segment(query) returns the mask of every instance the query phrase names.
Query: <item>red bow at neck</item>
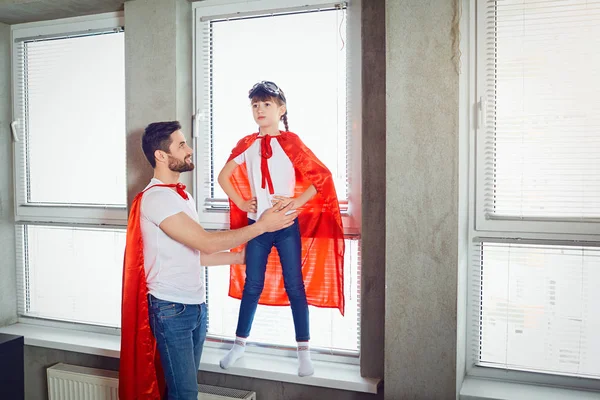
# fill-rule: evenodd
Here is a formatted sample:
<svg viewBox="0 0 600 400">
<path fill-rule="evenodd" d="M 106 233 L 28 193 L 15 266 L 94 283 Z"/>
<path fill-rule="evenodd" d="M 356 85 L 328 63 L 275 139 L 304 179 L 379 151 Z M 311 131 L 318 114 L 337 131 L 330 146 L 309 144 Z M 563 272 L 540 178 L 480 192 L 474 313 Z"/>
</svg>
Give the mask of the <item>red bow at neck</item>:
<svg viewBox="0 0 600 400">
<path fill-rule="evenodd" d="M 188 196 L 186 192 L 185 193 L 186 186 L 181 183 L 176 183 L 178 184 L 157 184 L 152 186 L 164 187 L 168 187 L 175 188 L 176 191 L 183 199 L 188 200 Z"/>
<path fill-rule="evenodd" d="M 258 138 L 262 138 L 261 147 L 261 169 L 262 177 L 261 188 L 265 188 L 266 184 L 268 184 L 270 194 L 274 194 L 274 189 L 273 184 L 268 167 L 268 163 L 267 160 L 272 157 L 273 153 L 271 143 L 272 136 L 267 135 Z"/>
</svg>

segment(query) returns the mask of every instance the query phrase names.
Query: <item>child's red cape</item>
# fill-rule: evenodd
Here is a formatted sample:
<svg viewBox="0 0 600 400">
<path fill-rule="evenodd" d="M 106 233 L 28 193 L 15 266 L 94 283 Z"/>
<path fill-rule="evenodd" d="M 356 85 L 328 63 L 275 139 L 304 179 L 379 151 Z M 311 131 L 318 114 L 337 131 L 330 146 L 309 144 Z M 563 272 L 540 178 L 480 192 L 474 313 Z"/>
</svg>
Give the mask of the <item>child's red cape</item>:
<svg viewBox="0 0 600 400">
<path fill-rule="evenodd" d="M 275 137 L 292 163 L 296 173 L 295 197 L 300 196 L 312 183 L 317 191 L 317 195 L 303 206 L 298 217 L 302 242 L 302 268 L 308 304 L 319 307 L 339 309 L 340 313 L 344 315 L 344 255 L 345 247 L 341 215 L 337 196 L 331 172 L 295 134 L 290 132 L 281 132 L 280 136 Z M 274 247 L 267 262 L 264 287 L 259 304 L 279 306 L 290 305 L 284 288 L 282 271 L 277 252 Z M 235 189 L 247 200 L 252 197 L 246 166 L 242 163 L 231 175 L 230 180 Z M 230 269 L 230 279 L 229 296 L 241 299 L 245 280 L 245 265 L 232 265 Z M 248 225 L 247 214 L 240 209 L 230 200 L 230 229 L 236 229 Z M 258 137 L 258 132 L 242 138 L 233 150 L 228 161 L 232 160 L 250 147 Z"/>
<path fill-rule="evenodd" d="M 122 293 L 120 361 L 119 374 L 119 400 L 159 400 L 166 387 L 155 338 L 152 333 L 149 322 L 148 307 L 148 294 L 144 264 L 143 244 L 140 221 L 142 196 L 145 191 L 156 186 L 173 187 L 183 197 L 187 199 L 184 186 L 180 184 L 174 185 L 158 184 L 150 187 L 137 195 L 132 203 L 128 222 L 123 274 Z"/>
</svg>

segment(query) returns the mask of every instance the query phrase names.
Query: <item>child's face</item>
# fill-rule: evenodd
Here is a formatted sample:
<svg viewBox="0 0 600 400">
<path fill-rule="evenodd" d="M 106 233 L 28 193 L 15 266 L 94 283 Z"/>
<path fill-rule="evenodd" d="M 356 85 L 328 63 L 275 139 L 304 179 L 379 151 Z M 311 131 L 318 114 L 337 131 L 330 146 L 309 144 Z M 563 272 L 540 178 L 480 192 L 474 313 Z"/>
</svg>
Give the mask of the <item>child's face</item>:
<svg viewBox="0 0 600 400">
<path fill-rule="evenodd" d="M 263 101 L 255 101 L 251 103 L 254 118 L 255 122 L 261 127 L 267 127 L 278 126 L 281 117 L 285 112 L 285 105 L 279 106 L 274 99 L 267 99 Z"/>
</svg>

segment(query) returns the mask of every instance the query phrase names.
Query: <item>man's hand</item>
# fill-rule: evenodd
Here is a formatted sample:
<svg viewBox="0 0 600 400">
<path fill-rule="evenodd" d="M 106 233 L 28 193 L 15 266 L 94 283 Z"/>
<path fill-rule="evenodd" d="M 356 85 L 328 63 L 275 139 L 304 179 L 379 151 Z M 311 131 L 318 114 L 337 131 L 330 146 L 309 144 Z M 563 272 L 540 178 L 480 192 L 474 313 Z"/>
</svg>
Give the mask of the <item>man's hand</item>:
<svg viewBox="0 0 600 400">
<path fill-rule="evenodd" d="M 290 205 L 290 209 L 295 209 L 300 207 L 296 205 L 296 200 L 297 199 L 288 197 L 280 196 L 274 196 L 272 202 L 273 205 L 280 203 L 284 206 Z"/>
<path fill-rule="evenodd" d="M 280 201 L 272 207 L 266 210 L 259 219 L 256 224 L 260 224 L 264 228 L 265 232 L 273 232 L 291 226 L 298 215 L 299 214 L 295 211 L 286 215 L 287 212 L 291 210 L 291 202 L 284 206 Z"/>
<path fill-rule="evenodd" d="M 241 210 L 247 213 L 256 213 L 257 209 L 257 202 L 256 197 L 254 197 L 249 200 L 245 200 L 240 204 L 236 204 L 240 210 Z"/>
</svg>

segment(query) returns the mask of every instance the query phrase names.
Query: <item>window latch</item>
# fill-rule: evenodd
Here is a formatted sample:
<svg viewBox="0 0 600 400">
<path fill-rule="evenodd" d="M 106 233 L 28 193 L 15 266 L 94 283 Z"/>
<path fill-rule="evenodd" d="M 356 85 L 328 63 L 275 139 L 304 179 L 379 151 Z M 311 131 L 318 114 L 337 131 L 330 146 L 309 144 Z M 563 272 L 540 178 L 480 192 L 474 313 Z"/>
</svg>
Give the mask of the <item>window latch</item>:
<svg viewBox="0 0 600 400">
<path fill-rule="evenodd" d="M 482 96 L 481 96 L 478 103 L 478 128 L 481 129 L 486 127 L 487 125 L 487 119 L 486 115 L 487 111 L 487 100 Z"/>
<path fill-rule="evenodd" d="M 11 131 L 13 139 L 15 142 L 19 142 L 19 138 L 17 128 L 18 122 L 16 121 L 12 121 L 10 124 Z"/>
</svg>

